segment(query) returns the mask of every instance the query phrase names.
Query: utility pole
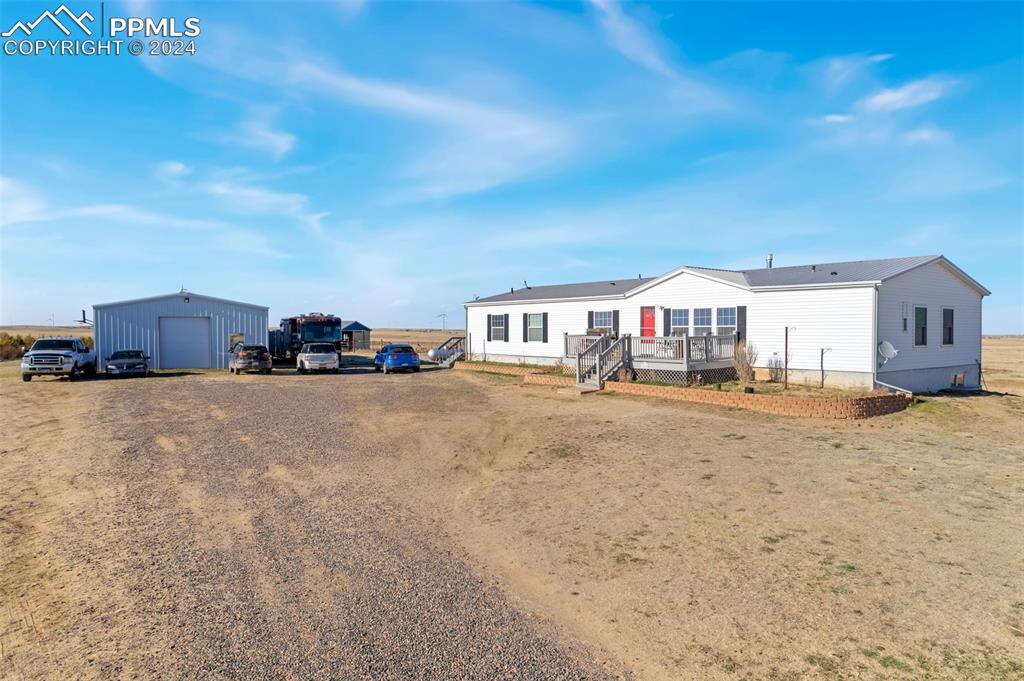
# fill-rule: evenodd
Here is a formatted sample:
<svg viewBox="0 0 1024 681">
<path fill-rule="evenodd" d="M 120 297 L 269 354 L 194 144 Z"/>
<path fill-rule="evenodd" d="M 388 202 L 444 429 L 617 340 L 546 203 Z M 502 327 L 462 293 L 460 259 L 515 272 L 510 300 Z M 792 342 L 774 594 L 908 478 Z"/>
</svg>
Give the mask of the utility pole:
<svg viewBox="0 0 1024 681">
<path fill-rule="evenodd" d="M 442 330 L 446 332 L 446 325 L 447 313 L 443 312 L 440 314 L 436 316 L 442 319 Z"/>
</svg>

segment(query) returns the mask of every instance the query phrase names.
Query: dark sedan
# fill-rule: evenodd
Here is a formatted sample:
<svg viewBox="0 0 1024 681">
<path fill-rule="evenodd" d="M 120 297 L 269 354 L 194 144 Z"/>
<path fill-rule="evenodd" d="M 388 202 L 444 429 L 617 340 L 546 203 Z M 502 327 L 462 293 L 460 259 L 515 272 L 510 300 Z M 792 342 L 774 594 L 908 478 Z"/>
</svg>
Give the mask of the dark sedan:
<svg viewBox="0 0 1024 681">
<path fill-rule="evenodd" d="M 112 353 L 105 361 L 105 370 L 108 375 L 113 377 L 128 376 L 145 376 L 149 371 L 149 357 L 141 350 L 119 350 Z"/>
</svg>

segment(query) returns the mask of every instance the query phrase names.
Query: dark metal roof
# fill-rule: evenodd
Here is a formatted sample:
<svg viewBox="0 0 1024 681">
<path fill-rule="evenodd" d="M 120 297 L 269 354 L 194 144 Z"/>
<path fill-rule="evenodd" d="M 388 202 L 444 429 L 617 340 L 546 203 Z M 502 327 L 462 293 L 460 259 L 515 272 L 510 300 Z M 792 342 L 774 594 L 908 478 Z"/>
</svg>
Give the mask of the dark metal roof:
<svg viewBox="0 0 1024 681">
<path fill-rule="evenodd" d="M 595 282 L 556 285 L 532 286 L 472 301 L 476 303 L 503 302 L 514 302 L 534 300 L 585 298 L 614 295 L 621 295 L 656 278 L 650 277 L 621 280 L 607 280 Z"/>
<path fill-rule="evenodd" d="M 365 331 L 371 331 L 372 329 L 357 321 L 344 321 L 344 319 L 341 323 L 341 331 L 350 331 L 354 330 Z"/>
<path fill-rule="evenodd" d="M 863 282 L 881 282 L 928 263 L 940 261 L 984 295 L 991 293 L 941 255 L 896 258 L 826 263 L 744 270 L 731 270 L 686 266 L 662 276 L 668 276 L 687 271 L 749 289 L 759 288 L 839 285 Z M 635 289 L 662 278 L 658 277 L 531 287 L 476 300 L 469 303 L 517 302 L 535 300 L 586 298 L 605 296 L 624 296 Z"/>
<path fill-rule="evenodd" d="M 940 258 L 942 256 L 930 255 L 898 258 L 803 265 L 797 266 L 765 268 L 740 271 L 746 279 L 749 287 L 795 286 L 820 284 L 883 281 L 897 275 Z"/>
</svg>

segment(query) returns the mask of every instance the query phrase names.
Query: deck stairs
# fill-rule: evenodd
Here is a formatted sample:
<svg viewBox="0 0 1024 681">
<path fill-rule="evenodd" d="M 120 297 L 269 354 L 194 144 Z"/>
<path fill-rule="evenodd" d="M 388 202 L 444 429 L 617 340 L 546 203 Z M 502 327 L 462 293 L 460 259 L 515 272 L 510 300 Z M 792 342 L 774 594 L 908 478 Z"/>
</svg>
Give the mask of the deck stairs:
<svg viewBox="0 0 1024 681">
<path fill-rule="evenodd" d="M 577 356 L 576 388 L 581 392 L 588 392 L 601 390 L 605 380 L 628 363 L 630 351 L 630 335 L 625 335 L 617 339 L 606 336 L 599 337 L 581 351 Z"/>
<path fill-rule="evenodd" d="M 431 351 L 438 358 L 437 363 L 440 368 L 451 368 L 457 360 L 465 359 L 466 355 L 465 336 L 452 336 L 437 348 Z"/>
</svg>

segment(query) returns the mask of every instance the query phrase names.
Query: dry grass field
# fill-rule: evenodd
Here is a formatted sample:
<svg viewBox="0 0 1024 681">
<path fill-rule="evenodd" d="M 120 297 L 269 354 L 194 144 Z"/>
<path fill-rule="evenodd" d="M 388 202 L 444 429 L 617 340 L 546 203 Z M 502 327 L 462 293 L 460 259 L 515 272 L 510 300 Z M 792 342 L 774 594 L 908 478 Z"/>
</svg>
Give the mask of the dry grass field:
<svg viewBox="0 0 1024 681">
<path fill-rule="evenodd" d="M 51 336 L 73 336 L 82 337 L 92 335 L 92 328 L 79 326 L 44 326 L 22 325 L 10 325 L 4 326 L 0 325 L 0 333 L 6 333 L 12 336 L 32 336 L 36 338 Z"/>
<path fill-rule="evenodd" d="M 0 448 L 0 677 L 13 679 L 190 676 L 401 678 L 421 674 L 444 677 L 755 679 L 1020 679 L 1024 668 L 1024 338 L 985 339 L 986 382 L 990 390 L 1013 394 L 929 398 L 905 412 L 861 422 L 820 422 L 607 394 L 574 397 L 507 377 L 435 370 L 385 377 L 357 367 L 340 376 L 228 376 L 222 372 L 121 381 L 18 381 L 8 366 L 0 374 L 0 404 L 6 419 Z M 433 345 L 444 338 L 391 330 L 373 338 Z"/>
</svg>

